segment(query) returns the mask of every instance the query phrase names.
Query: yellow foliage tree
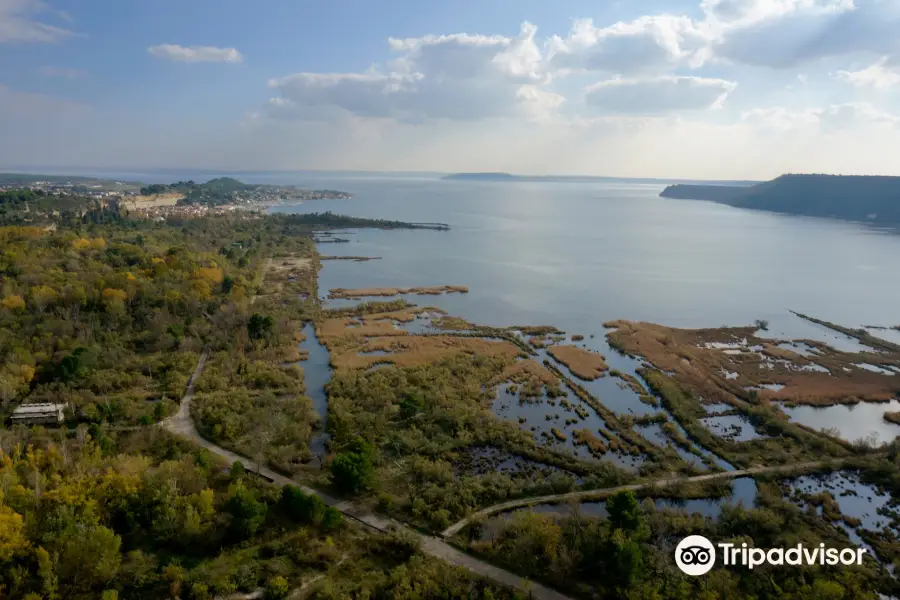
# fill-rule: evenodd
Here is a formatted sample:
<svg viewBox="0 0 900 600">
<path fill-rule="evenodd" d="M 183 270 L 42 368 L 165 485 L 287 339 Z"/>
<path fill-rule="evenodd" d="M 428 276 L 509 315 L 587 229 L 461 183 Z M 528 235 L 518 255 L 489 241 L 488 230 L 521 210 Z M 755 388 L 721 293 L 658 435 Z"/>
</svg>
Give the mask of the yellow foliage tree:
<svg viewBox="0 0 900 600">
<path fill-rule="evenodd" d="M 96 238 L 92 239 L 83 237 L 81 238 L 77 238 L 71 242 L 72 248 L 76 250 L 85 250 L 87 249 L 102 250 L 106 248 L 106 241 L 102 238 Z"/>
<path fill-rule="evenodd" d="M 32 299 L 39 310 L 42 310 L 51 304 L 55 302 L 58 296 L 57 292 L 51 287 L 44 285 L 31 287 L 31 295 Z"/>
<path fill-rule="evenodd" d="M 197 297 L 202 300 L 208 300 L 212 295 L 212 288 L 209 281 L 202 279 L 194 279 L 191 284 L 192 289 Z"/>
<path fill-rule="evenodd" d="M 113 313 L 120 313 L 124 312 L 125 305 L 128 295 L 125 291 L 115 288 L 105 288 L 102 294 L 107 311 Z"/>
<path fill-rule="evenodd" d="M 35 373 L 35 369 L 32 365 L 24 364 L 8 363 L 0 369 L 11 377 L 18 379 L 27 384 L 31 382 Z"/>
<path fill-rule="evenodd" d="M 194 270 L 193 277 L 196 279 L 209 282 L 210 284 L 217 285 L 221 284 L 224 279 L 224 274 L 222 268 L 212 267 L 202 267 Z"/>
<path fill-rule="evenodd" d="M 37 227 L 7 226 L 9 227 L 0 227 L 0 241 L 6 242 L 21 239 L 35 239 L 42 236 L 44 232 L 41 228 Z"/>
<path fill-rule="evenodd" d="M 9 295 L 4 297 L 2 301 L 2 306 L 7 309 L 12 310 L 21 310 L 25 308 L 25 301 L 21 296 L 17 295 Z"/>
<path fill-rule="evenodd" d="M 123 301 L 127 299 L 127 293 L 121 289 L 113 288 L 105 288 L 103 291 L 103 295 L 104 299 L 118 299 Z"/>
<path fill-rule="evenodd" d="M 28 547 L 28 542 L 25 536 L 24 529 L 24 522 L 22 516 L 17 513 L 3 503 L 3 493 L 0 489 L 0 563 L 7 561 L 16 553 Z"/>
</svg>

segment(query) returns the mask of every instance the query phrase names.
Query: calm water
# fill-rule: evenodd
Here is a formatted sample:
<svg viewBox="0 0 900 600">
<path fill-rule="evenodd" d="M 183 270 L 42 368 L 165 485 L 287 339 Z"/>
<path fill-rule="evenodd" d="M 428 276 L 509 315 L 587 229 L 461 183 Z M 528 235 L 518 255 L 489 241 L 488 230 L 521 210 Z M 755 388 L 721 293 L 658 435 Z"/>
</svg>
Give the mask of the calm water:
<svg viewBox="0 0 900 600">
<path fill-rule="evenodd" d="M 320 273 L 320 296 L 333 287 L 405 286 L 453 284 L 469 286 L 470 294 L 409 298 L 413 302 L 437 306 L 473 322 L 499 326 L 550 324 L 587 336 L 583 343 L 617 361 L 604 341 L 603 321 L 620 318 L 651 321 L 679 327 L 696 327 L 749 324 L 758 318 L 770 321 L 770 337 L 817 339 L 846 350 L 862 349 L 855 340 L 792 316 L 791 309 L 848 326 L 900 324 L 900 262 L 900 235 L 851 223 L 740 210 L 718 204 L 658 198 L 662 185 L 634 184 L 562 184 L 450 182 L 433 178 L 335 177 L 327 179 L 299 176 L 288 183 L 345 190 L 355 195 L 352 199 L 310 202 L 273 208 L 273 212 L 336 212 L 377 218 L 448 223 L 452 229 L 448 232 L 359 230 L 348 236 L 349 243 L 319 245 L 324 254 L 381 256 L 382 260 L 364 262 L 330 261 Z M 597 395 L 614 402 L 616 412 L 642 414 L 649 410 L 631 393 L 597 389 Z M 887 431 L 875 412 L 852 431 L 856 437 L 875 430 L 884 441 Z M 809 424 L 819 428 L 840 423 L 841 416 L 819 412 Z M 814 413 L 799 411 L 792 413 L 801 421 Z M 610 387 L 612 380 L 587 386 Z M 634 362 L 621 369 L 633 372 Z"/>
<path fill-rule="evenodd" d="M 717 519 L 724 505 L 741 506 L 748 509 L 756 507 L 757 485 L 751 477 L 733 479 L 731 496 L 719 498 L 698 498 L 686 499 L 653 498 L 656 510 L 677 510 L 689 514 L 698 514 L 713 519 Z M 487 522 L 481 536 L 482 540 L 493 539 L 502 529 L 503 525 L 519 513 L 532 512 L 551 515 L 555 518 L 563 518 L 573 516 L 575 512 L 575 506 L 569 502 L 560 504 L 540 504 L 515 510 L 497 515 Z M 577 510 L 580 517 L 607 518 L 608 514 L 605 501 L 584 502 L 577 504 Z"/>
<path fill-rule="evenodd" d="M 662 186 L 630 184 L 514 184 L 451 182 L 432 179 L 337 179 L 300 181 L 306 186 L 339 188 L 355 194 L 350 200 L 317 201 L 273 209 L 278 212 L 336 211 L 360 216 L 449 223 L 452 231 L 358 231 L 347 244 L 323 244 L 323 253 L 383 256 L 382 261 L 330 263 L 321 276 L 322 291 L 334 286 L 459 284 L 471 287 L 469 298 L 447 298 L 442 303 L 496 325 L 549 322 L 574 332 L 600 332 L 602 321 L 617 318 L 649 320 L 676 326 L 713 326 L 751 323 L 756 319 L 768 319 L 774 332 L 784 331 L 789 336 L 811 337 L 820 329 L 789 317 L 788 308 L 850 326 L 899 324 L 900 315 L 895 299 L 900 295 L 900 236 L 851 223 L 747 211 L 705 202 L 681 201 L 658 198 Z"/>
<path fill-rule="evenodd" d="M 311 451 L 317 456 L 323 455 L 329 436 L 325 433 L 327 417 L 327 395 L 325 391 L 325 385 L 330 381 L 331 375 L 328 350 L 317 340 L 315 329 L 311 323 L 307 323 L 304 327 L 303 331 L 305 338 L 299 347 L 308 351 L 308 359 L 299 363 L 304 372 L 304 377 L 307 394 L 312 401 L 313 408 L 320 417 L 321 421 L 321 427 L 319 432 L 315 434 L 310 446 Z"/>
</svg>

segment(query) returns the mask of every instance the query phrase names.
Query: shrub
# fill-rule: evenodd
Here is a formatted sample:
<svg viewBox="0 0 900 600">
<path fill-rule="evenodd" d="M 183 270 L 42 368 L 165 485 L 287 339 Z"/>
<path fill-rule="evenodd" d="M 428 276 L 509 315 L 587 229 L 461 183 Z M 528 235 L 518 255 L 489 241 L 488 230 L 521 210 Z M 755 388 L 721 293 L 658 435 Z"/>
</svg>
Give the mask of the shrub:
<svg viewBox="0 0 900 600">
<path fill-rule="evenodd" d="M 281 576 L 276 576 L 269 579 L 266 584 L 265 591 L 265 598 L 280 600 L 286 598 L 289 592 L 289 586 L 287 580 Z"/>
<path fill-rule="evenodd" d="M 331 464 L 331 473 L 334 484 L 343 492 L 357 494 L 371 487 L 372 480 L 374 476 L 374 468 L 372 462 L 372 448 L 362 438 L 357 438 L 348 450 L 337 455 Z"/>
<path fill-rule="evenodd" d="M 292 485 L 286 485 L 283 489 L 281 499 L 282 506 L 288 515 L 299 522 L 306 523 L 318 523 L 323 520 L 323 516 L 326 511 L 326 507 L 324 503 L 318 496 L 306 494 L 299 487 Z"/>
</svg>

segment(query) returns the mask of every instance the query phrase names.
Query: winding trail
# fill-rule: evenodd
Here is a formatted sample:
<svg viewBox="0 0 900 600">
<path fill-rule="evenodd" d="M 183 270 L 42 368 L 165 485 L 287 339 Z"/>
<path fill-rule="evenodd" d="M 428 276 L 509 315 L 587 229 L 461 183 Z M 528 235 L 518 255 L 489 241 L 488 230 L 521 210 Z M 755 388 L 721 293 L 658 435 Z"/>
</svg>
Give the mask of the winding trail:
<svg viewBox="0 0 900 600">
<path fill-rule="evenodd" d="M 842 460 L 828 460 L 772 466 L 764 466 L 706 474 L 686 478 L 678 477 L 625 485 L 609 488 L 580 491 L 511 500 L 493 505 L 473 513 L 444 530 L 440 535 L 445 538 L 452 537 L 473 520 L 514 509 L 548 503 L 559 503 L 569 501 L 580 501 L 601 499 L 618 492 L 627 491 L 638 491 L 650 488 L 662 488 L 678 484 L 696 483 L 720 479 L 730 479 L 742 477 L 776 473 L 802 473 L 816 470 L 823 467 L 841 464 Z"/>
<path fill-rule="evenodd" d="M 261 467 L 256 471 L 258 475 L 278 485 L 295 485 L 308 494 L 315 495 L 350 519 L 382 533 L 403 532 L 420 540 L 420 548 L 425 553 L 507 586 L 524 592 L 536 600 L 571 600 L 570 598 L 552 589 L 481 560 L 459 550 L 439 538 L 420 533 L 393 519 L 368 512 L 349 501 L 336 498 L 298 483 L 265 467 Z M 209 355 L 208 347 L 203 350 L 191 377 L 177 413 L 159 423 L 163 428 L 177 435 L 188 439 L 232 464 L 239 461 L 246 465 L 253 465 L 254 461 L 217 445 L 203 438 L 197 430 L 191 417 L 191 404 L 195 391 L 195 384 L 202 373 Z"/>
</svg>

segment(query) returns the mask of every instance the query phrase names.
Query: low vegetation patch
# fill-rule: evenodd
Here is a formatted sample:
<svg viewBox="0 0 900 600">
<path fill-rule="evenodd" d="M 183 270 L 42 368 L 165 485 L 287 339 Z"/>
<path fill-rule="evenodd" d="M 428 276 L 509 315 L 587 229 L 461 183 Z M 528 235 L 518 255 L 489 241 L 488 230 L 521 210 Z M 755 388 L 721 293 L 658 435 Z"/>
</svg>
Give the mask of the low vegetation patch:
<svg viewBox="0 0 900 600">
<path fill-rule="evenodd" d="M 602 376 L 608 369 L 605 359 L 601 354 L 574 346 L 564 345 L 555 345 L 548 348 L 548 352 L 553 358 L 563 364 L 577 377 L 584 380 L 595 380 Z"/>
<path fill-rule="evenodd" d="M 464 286 L 446 285 L 440 286 L 429 286 L 405 288 L 363 288 L 355 289 L 335 288 L 330 290 L 329 297 L 333 299 L 344 298 L 358 298 L 376 296 L 390 296 L 414 294 L 417 295 L 440 295 L 446 293 L 468 293 L 468 288 Z"/>
</svg>

